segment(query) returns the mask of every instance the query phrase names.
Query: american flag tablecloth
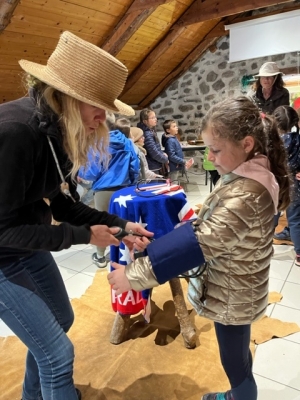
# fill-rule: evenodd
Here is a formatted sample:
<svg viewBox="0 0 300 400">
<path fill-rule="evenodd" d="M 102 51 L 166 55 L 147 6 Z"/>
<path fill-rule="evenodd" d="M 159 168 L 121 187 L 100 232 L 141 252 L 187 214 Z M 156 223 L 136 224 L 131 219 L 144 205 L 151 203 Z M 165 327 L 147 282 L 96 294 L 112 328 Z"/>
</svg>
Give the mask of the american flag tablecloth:
<svg viewBox="0 0 300 400">
<path fill-rule="evenodd" d="M 110 202 L 109 212 L 116 215 L 133 222 L 137 222 L 148 230 L 154 233 L 154 238 L 157 239 L 162 236 L 173 230 L 176 224 L 182 221 L 197 217 L 188 203 L 183 189 L 176 191 L 172 191 L 166 194 L 155 195 L 152 191 L 141 192 L 137 192 L 134 187 L 127 187 L 114 193 Z M 148 302 L 150 291 L 146 290 L 141 292 L 129 291 L 117 296 L 112 288 L 111 293 L 113 310 L 122 314 L 136 314 L 143 310 L 145 318 L 148 322 L 150 313 L 150 302 Z M 130 264 L 131 260 L 128 248 L 122 242 L 119 247 L 111 246 L 110 251 L 110 256 L 111 260 L 124 265 Z"/>
</svg>

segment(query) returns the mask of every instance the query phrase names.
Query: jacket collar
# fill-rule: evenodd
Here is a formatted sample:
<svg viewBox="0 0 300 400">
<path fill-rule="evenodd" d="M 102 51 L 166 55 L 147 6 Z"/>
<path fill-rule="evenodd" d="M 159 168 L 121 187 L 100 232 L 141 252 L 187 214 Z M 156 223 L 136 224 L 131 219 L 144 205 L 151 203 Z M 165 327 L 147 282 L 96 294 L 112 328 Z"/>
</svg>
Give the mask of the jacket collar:
<svg viewBox="0 0 300 400">
<path fill-rule="evenodd" d="M 276 179 L 274 175 L 270 170 L 270 166 L 268 158 L 264 155 L 256 154 L 253 158 L 243 163 L 230 173 L 234 176 L 240 176 L 255 180 L 263 185 L 269 192 L 272 198 L 274 205 L 276 215 L 277 211 L 279 196 L 279 186 Z"/>
</svg>

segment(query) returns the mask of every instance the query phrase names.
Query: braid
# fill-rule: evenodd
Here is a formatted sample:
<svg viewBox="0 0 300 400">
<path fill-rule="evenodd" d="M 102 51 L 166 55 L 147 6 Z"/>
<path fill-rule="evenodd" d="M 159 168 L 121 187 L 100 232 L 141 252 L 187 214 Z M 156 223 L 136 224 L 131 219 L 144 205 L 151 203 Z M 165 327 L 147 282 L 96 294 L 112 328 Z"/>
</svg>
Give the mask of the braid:
<svg viewBox="0 0 300 400">
<path fill-rule="evenodd" d="M 283 142 L 280 137 L 277 127 L 276 122 L 272 116 L 267 115 L 263 118 L 264 128 L 264 132 L 267 139 L 267 156 L 270 162 L 270 169 L 276 178 L 280 188 L 278 210 L 285 210 L 288 206 L 290 202 L 290 185 L 291 179 L 290 175 L 288 171 L 286 153 Z"/>
</svg>

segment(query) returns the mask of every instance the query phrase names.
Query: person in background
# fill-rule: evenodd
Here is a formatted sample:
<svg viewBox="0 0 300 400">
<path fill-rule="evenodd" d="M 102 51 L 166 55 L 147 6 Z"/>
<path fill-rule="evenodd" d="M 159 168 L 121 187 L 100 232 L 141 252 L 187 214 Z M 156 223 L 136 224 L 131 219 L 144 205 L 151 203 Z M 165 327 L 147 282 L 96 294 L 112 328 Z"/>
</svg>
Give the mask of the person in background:
<svg viewBox="0 0 300 400">
<path fill-rule="evenodd" d="M 124 187 L 136 184 L 138 180 L 140 167 L 139 159 L 135 151 L 131 140 L 126 137 L 130 132 L 130 120 L 123 118 L 116 120 L 114 113 L 106 112 L 106 122 L 110 132 L 109 147 L 109 152 L 110 156 L 108 168 L 104 168 L 103 162 L 101 165 L 101 157 L 99 153 L 95 153 L 92 148 L 89 153 L 89 164 L 85 167 L 81 167 L 79 171 L 79 177 L 92 182 L 92 189 L 94 193 L 94 197 L 95 209 L 99 211 L 108 211 L 109 207 L 109 203 L 112 196 L 116 191 Z M 105 255 L 106 246 L 96 246 L 96 252 L 92 254 L 92 259 L 95 265 L 99 268 L 106 268 L 107 262 Z"/>
<path fill-rule="evenodd" d="M 77 190 L 80 196 L 80 200 L 82 203 L 92 207 L 94 206 L 94 193 L 92 189 L 92 181 L 88 181 L 81 178 L 77 175 Z"/>
<path fill-rule="evenodd" d="M 275 62 L 265 62 L 261 67 L 258 74 L 256 75 L 257 79 L 253 86 L 253 89 L 250 90 L 247 95 L 253 103 L 255 103 L 261 112 L 268 114 L 272 114 L 277 107 L 281 105 L 290 105 L 290 95 L 288 90 L 284 87 L 284 83 L 282 77 L 283 73 L 279 69 Z"/>
<path fill-rule="evenodd" d="M 116 129 L 123 133 L 124 135 L 127 139 L 130 139 L 130 131 L 131 125 L 130 121 L 126 118 L 122 117 L 115 120 L 115 129 Z"/>
<path fill-rule="evenodd" d="M 278 240 L 292 240 L 296 254 L 295 265 L 300 266 L 300 147 L 299 124 L 299 117 L 296 111 L 291 106 L 281 106 L 276 108 L 273 114 L 277 123 L 278 129 L 285 147 L 287 153 L 288 165 L 291 174 L 292 184 L 291 203 L 286 211 L 288 225 L 280 232 L 274 234 L 274 238 Z M 278 224 L 279 214 L 275 219 L 275 228 Z"/>
<path fill-rule="evenodd" d="M 178 128 L 178 132 L 177 130 L 176 138 L 177 138 L 179 142 L 183 141 L 183 135 L 184 137 L 182 129 L 179 127 Z"/>
<path fill-rule="evenodd" d="M 118 245 L 119 241 L 113 236 L 122 228 L 153 236 L 139 225 L 104 212 L 99 212 L 81 203 L 76 190 L 76 177 L 79 167 L 87 162 L 87 155 L 90 147 L 99 152 L 101 161 L 107 158 L 108 131 L 105 121 L 105 109 L 129 115 L 134 115 L 134 110 L 117 99 L 125 84 L 128 72 L 125 66 L 109 54 L 98 47 L 66 31 L 60 37 L 57 45 L 46 65 L 20 59 L 19 64 L 24 71 L 28 87 L 28 96 L 0 105 L 0 168 L 2 172 L 0 198 L 0 318 L 15 333 L 28 349 L 22 395 L 22 400 L 40 399 L 47 400 L 76 400 L 81 398 L 80 391 L 74 387 L 73 375 L 74 348 L 66 333 L 72 325 L 74 318 L 72 307 L 58 267 L 51 253 L 79 244 L 91 244 L 101 246 Z M 136 238 L 134 246 L 144 248 L 149 241 L 144 238 Z M 133 249 L 133 240 L 129 235 L 124 241 Z M 61 224 L 51 225 L 52 217 Z"/>
<path fill-rule="evenodd" d="M 171 182 L 178 181 L 179 172 L 183 172 L 187 167 L 187 169 L 192 165 L 193 159 L 186 161 L 183 156 L 183 152 L 180 144 L 176 136 L 178 132 L 178 127 L 176 121 L 172 120 L 165 120 L 163 124 L 163 128 L 165 133 L 162 136 L 162 145 L 168 157 L 169 163 L 169 173 L 168 177 L 170 178 Z"/>
<path fill-rule="evenodd" d="M 143 130 L 137 127 L 131 127 L 130 130 L 130 137 L 137 148 L 137 153 L 140 159 L 140 168 L 141 170 L 140 175 L 140 179 L 150 180 L 154 180 L 158 178 L 162 178 L 162 175 L 157 174 L 153 171 L 149 170 L 148 164 L 147 162 L 146 155 L 147 153 L 145 148 L 144 147 L 144 135 Z"/>
<path fill-rule="evenodd" d="M 143 109 L 140 113 L 140 122 L 136 125 L 143 130 L 145 139 L 144 144 L 147 153 L 146 158 L 148 163 L 149 169 L 160 175 L 167 176 L 168 170 L 167 166 L 168 162 L 168 158 L 166 154 L 162 151 L 160 143 L 156 133 L 155 128 L 157 124 L 157 119 L 154 111 L 149 108 Z"/>
<path fill-rule="evenodd" d="M 204 394 L 201 400 L 257 400 L 257 388 L 252 369 L 252 356 L 249 348 L 251 324 L 264 315 L 268 304 L 268 287 L 270 263 L 273 252 L 274 215 L 278 210 L 285 210 L 289 204 L 289 179 L 287 175 L 286 156 L 275 122 L 269 115 L 262 119 L 258 108 L 245 96 L 234 99 L 227 99 L 213 106 L 202 120 L 201 132 L 205 144 L 209 149 L 208 159 L 213 162 L 220 175 L 220 182 L 205 200 L 196 221 L 183 224 L 168 234 L 150 243 L 146 249 L 147 255 L 125 266 L 113 262 L 114 271 L 108 274 L 108 280 L 117 295 L 130 289 L 141 290 L 159 285 L 189 270 L 186 275 L 194 274 L 189 279 L 188 296 L 191 303 L 199 314 L 214 321 L 221 361 L 230 383 L 230 389 L 222 393 L 216 392 Z M 198 274 L 200 265 L 203 274 Z"/>
</svg>

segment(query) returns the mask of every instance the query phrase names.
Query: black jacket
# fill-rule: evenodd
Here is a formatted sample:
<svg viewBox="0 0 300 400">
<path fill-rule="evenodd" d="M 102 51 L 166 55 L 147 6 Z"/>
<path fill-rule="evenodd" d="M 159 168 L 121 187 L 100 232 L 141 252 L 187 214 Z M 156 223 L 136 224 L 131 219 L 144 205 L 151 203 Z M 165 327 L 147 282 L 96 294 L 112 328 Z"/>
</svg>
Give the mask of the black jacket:
<svg viewBox="0 0 300 400">
<path fill-rule="evenodd" d="M 285 88 L 277 89 L 273 88 L 271 96 L 266 100 L 263 96 L 261 87 L 256 91 L 251 90 L 247 95 L 251 101 L 255 103 L 261 112 L 268 114 L 272 114 L 276 108 L 282 105 L 290 105 L 290 96 L 289 91 Z"/>
<path fill-rule="evenodd" d="M 163 154 L 160 143 L 157 136 L 156 132 L 143 123 L 140 122 L 136 125 L 143 130 L 145 139 L 144 146 L 147 152 L 146 157 L 148 164 L 149 169 L 157 171 L 162 168 L 162 164 L 169 162 L 167 156 Z"/>
<path fill-rule="evenodd" d="M 51 138 L 64 178 L 68 175 L 71 165 L 62 146 L 62 136 L 56 116 L 48 112 L 43 115 L 37 111 L 34 97 L 28 97 L 0 105 L 0 162 L 1 180 L 0 203 L 0 267 L 10 263 L 37 250 L 57 251 L 68 248 L 73 244 L 90 243 L 90 231 L 89 226 L 97 224 L 125 227 L 127 221 L 105 212 L 99 212 L 81 203 L 74 184 L 67 178 L 72 195 L 76 199 L 75 203 L 68 197 L 61 193 L 60 188 L 61 181 L 56 164 L 47 139 L 47 135 Z M 63 222 L 59 225 L 51 225 L 52 215 L 55 220 Z M 46 205 L 45 198 L 50 199 L 50 206 Z"/>
</svg>

